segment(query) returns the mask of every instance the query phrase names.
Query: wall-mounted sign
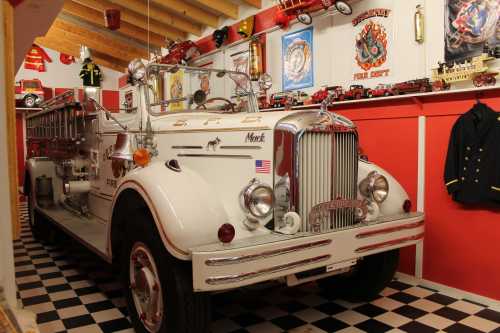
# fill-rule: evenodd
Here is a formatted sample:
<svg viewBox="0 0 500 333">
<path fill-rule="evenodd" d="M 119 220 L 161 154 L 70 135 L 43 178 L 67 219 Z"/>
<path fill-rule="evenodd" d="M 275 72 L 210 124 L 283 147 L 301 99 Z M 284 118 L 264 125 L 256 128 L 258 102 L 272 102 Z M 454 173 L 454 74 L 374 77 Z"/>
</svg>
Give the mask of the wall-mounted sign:
<svg viewBox="0 0 500 333">
<path fill-rule="evenodd" d="M 389 60 L 390 58 L 390 46 L 392 43 L 392 25 L 391 10 L 384 8 L 374 8 L 366 11 L 357 16 L 352 22 L 354 28 L 355 50 L 353 80 L 363 80 L 382 77 L 389 76 L 390 72 Z"/>
<path fill-rule="evenodd" d="M 299 89 L 310 87 L 314 85 L 313 54 L 313 26 L 299 31 L 292 32 L 282 36 L 282 52 L 283 62 L 282 77 L 283 91 Z"/>
</svg>

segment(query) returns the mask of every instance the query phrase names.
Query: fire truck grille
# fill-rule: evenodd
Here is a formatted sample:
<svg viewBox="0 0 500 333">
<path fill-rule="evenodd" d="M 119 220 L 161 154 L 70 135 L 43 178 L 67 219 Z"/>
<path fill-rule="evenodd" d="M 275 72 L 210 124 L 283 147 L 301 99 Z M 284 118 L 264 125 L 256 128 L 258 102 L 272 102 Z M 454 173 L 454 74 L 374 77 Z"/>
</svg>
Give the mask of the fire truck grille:
<svg viewBox="0 0 500 333">
<path fill-rule="evenodd" d="M 302 231 L 312 231 L 308 218 L 309 213 L 314 206 L 320 203 L 338 199 L 354 200 L 357 196 L 358 150 L 357 135 L 353 132 L 306 132 L 300 140 L 298 165 L 299 173 L 299 210 L 302 220 Z M 326 232 L 351 226 L 355 223 L 353 208 L 343 208 L 321 218 L 319 232 Z"/>
</svg>

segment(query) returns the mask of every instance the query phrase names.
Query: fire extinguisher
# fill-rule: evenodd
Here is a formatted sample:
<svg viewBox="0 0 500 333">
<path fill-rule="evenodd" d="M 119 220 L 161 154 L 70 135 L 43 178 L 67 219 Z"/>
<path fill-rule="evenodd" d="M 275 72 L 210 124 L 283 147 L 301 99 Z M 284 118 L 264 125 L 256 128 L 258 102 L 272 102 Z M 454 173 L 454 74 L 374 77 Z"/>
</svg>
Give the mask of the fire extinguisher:
<svg viewBox="0 0 500 333">
<path fill-rule="evenodd" d="M 260 77 L 263 72 L 262 46 L 259 38 L 254 38 L 250 41 L 249 48 L 250 61 L 249 71 L 250 77 L 252 81 L 258 81 Z"/>
<path fill-rule="evenodd" d="M 417 5 L 415 15 L 414 21 L 415 27 L 415 41 L 419 43 L 423 43 L 424 41 L 424 16 L 423 9 L 421 5 Z"/>
</svg>

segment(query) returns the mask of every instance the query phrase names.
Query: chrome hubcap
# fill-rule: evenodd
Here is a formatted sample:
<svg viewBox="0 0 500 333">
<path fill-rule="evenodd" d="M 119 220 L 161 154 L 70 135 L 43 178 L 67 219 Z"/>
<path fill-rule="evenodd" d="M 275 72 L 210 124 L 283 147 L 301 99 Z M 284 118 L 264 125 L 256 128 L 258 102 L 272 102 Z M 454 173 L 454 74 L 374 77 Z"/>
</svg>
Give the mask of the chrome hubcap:
<svg viewBox="0 0 500 333">
<path fill-rule="evenodd" d="M 134 244 L 131 252 L 129 269 L 130 285 L 132 296 L 137 312 L 138 317 L 149 332 L 155 333 L 159 331 L 163 320 L 163 298 L 161 285 L 157 268 L 152 254 L 146 245 L 140 242 Z"/>
</svg>

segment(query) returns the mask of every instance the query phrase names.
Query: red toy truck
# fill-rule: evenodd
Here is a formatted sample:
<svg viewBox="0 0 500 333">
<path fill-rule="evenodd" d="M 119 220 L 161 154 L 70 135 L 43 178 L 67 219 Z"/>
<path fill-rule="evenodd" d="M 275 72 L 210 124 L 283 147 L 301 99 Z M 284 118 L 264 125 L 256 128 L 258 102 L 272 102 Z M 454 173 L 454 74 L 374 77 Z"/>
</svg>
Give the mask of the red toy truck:
<svg viewBox="0 0 500 333">
<path fill-rule="evenodd" d="M 19 81 L 15 87 L 15 95 L 16 101 L 19 101 L 23 106 L 28 108 L 32 108 L 38 105 L 43 102 L 44 98 L 44 92 L 42 84 L 40 80 L 36 79 L 30 79 L 28 80 L 23 80 Z"/>
<path fill-rule="evenodd" d="M 359 99 L 367 97 L 367 93 L 368 89 L 363 87 L 362 85 L 351 85 L 348 91 L 345 92 L 340 98 L 342 101 L 343 99 L 348 100 Z"/>
<path fill-rule="evenodd" d="M 395 84 L 394 84 L 392 88 L 394 95 L 398 95 L 407 93 L 428 92 L 432 91 L 432 87 L 430 82 L 428 78 L 421 79 L 411 80 Z"/>
<path fill-rule="evenodd" d="M 328 86 L 316 92 L 311 96 L 312 102 L 314 104 L 319 104 L 330 95 L 334 95 L 335 100 L 338 100 L 339 98 L 343 93 L 343 88 L 340 86 Z"/>
<path fill-rule="evenodd" d="M 369 89 L 367 93 L 367 97 L 371 98 L 375 97 L 390 96 L 394 95 L 394 94 L 392 90 L 392 86 L 388 84 L 378 84 L 375 88 L 371 89 Z"/>
</svg>

